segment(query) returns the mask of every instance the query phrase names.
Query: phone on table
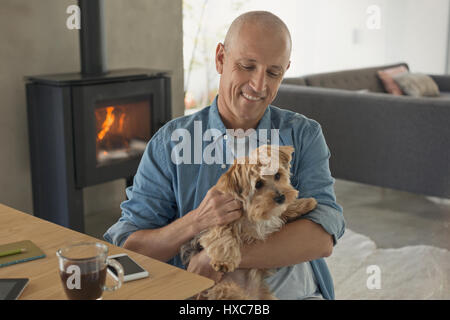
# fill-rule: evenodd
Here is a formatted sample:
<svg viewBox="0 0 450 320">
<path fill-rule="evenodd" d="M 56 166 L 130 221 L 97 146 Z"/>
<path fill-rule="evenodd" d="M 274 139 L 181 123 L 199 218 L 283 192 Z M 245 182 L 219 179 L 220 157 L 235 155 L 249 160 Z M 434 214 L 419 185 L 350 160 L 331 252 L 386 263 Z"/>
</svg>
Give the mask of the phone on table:
<svg viewBox="0 0 450 320">
<path fill-rule="evenodd" d="M 149 276 L 149 273 L 138 264 L 125 253 L 121 254 L 118 254 L 107 257 L 110 259 L 113 259 L 120 263 L 124 270 L 124 282 L 135 280 L 147 277 Z M 117 274 L 115 269 L 108 266 L 108 273 L 115 279 L 117 279 Z"/>
</svg>

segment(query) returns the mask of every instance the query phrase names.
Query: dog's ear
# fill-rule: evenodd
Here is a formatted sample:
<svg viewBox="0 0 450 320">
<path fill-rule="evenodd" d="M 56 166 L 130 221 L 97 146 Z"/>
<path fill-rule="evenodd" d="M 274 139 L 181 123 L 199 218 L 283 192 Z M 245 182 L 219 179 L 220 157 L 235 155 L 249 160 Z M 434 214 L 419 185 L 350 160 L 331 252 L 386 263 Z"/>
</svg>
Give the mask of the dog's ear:
<svg viewBox="0 0 450 320">
<path fill-rule="evenodd" d="M 279 146 L 279 155 L 280 163 L 285 169 L 289 170 L 290 168 L 290 163 L 292 159 L 292 153 L 293 153 L 295 149 L 291 146 Z"/>
<path fill-rule="evenodd" d="M 262 169 L 261 173 L 264 175 L 272 175 L 276 173 L 280 167 L 281 167 L 289 171 L 290 167 L 290 163 L 292 159 L 292 153 L 294 152 L 294 148 L 291 146 L 265 145 L 263 145 L 253 151 L 250 157 L 254 162 L 257 161 L 261 165 Z"/>
<path fill-rule="evenodd" d="M 245 170 L 246 166 L 242 164 L 239 164 L 235 161 L 233 165 L 220 179 L 221 189 L 226 192 L 230 193 L 239 198 L 243 197 L 243 191 L 249 189 L 249 183 L 247 177 L 248 173 Z"/>
</svg>

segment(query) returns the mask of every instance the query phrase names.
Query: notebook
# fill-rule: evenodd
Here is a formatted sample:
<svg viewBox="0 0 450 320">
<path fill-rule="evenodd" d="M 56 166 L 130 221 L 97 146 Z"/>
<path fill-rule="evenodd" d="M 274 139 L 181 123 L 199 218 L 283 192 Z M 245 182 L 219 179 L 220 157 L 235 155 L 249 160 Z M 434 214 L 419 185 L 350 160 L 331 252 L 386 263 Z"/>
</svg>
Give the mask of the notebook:
<svg viewBox="0 0 450 320">
<path fill-rule="evenodd" d="M 2 257 L 0 257 L 0 267 L 3 267 L 23 262 L 25 262 L 46 257 L 45 253 L 39 248 L 30 240 L 21 241 L 7 244 L 0 245 L 0 252 L 2 252 L 24 248 L 26 249 L 26 251 L 18 254 Z"/>
</svg>

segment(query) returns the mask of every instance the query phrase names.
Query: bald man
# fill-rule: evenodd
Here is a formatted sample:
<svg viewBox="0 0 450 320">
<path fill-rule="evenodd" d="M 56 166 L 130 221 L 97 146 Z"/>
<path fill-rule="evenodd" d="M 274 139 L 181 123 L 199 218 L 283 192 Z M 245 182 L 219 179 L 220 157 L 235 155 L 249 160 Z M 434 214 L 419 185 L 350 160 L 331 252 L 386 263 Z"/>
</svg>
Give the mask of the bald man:
<svg viewBox="0 0 450 320">
<path fill-rule="evenodd" d="M 334 289 L 330 273 L 323 258 L 329 256 L 336 242 L 344 234 L 345 226 L 342 209 L 336 202 L 328 160 L 330 156 L 320 125 L 316 122 L 301 115 L 271 105 L 276 95 L 284 75 L 289 68 L 292 43 L 288 27 L 276 16 L 264 10 L 244 13 L 232 22 L 223 44 L 219 43 L 216 49 L 216 69 L 220 76 L 219 93 L 211 105 L 192 115 L 174 119 L 161 128 L 151 139 L 143 155 L 132 186 L 126 189 L 128 200 L 121 203 L 122 217 L 104 235 L 105 239 L 112 243 L 219 281 L 223 274 L 212 269 L 209 258 L 204 250 L 191 259 L 189 266 L 183 266 L 179 254 L 180 247 L 200 232 L 213 226 L 228 224 L 242 216 L 242 204 L 231 196 L 211 189 L 232 163 L 232 159 L 243 149 L 247 155 L 256 146 L 269 143 L 294 146 L 291 183 L 299 192 L 299 198 L 314 197 L 318 202 L 317 209 L 286 225 L 267 239 L 242 248 L 242 261 L 238 268 L 273 268 L 278 271 L 266 280 L 273 293 L 280 299 L 334 299 Z M 216 150 L 212 160 L 207 153 L 212 149 Z"/>
</svg>

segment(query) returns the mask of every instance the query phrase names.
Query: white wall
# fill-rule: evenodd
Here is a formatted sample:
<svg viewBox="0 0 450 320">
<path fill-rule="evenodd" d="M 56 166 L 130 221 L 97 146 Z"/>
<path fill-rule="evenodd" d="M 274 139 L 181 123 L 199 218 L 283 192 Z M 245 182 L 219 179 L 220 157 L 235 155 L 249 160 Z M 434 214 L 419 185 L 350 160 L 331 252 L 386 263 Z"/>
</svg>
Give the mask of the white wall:
<svg viewBox="0 0 450 320">
<path fill-rule="evenodd" d="M 222 41 L 227 29 L 235 17 L 244 12 L 252 10 L 268 10 L 279 16 L 287 25 L 293 38 L 293 50 L 291 67 L 285 76 L 294 76 L 322 72 L 380 65 L 406 61 L 413 72 L 420 72 L 440 74 L 446 73 L 447 50 L 449 23 L 449 0 L 278 0 L 262 0 L 234 1 L 208 0 L 203 25 L 211 46 L 202 48 L 208 55 L 210 62 L 205 68 L 197 68 L 192 77 L 189 86 L 186 90 L 200 93 L 204 91 L 207 72 L 212 80 L 208 81 L 217 87 L 219 77 L 215 75 L 214 56 L 216 44 Z M 380 29 L 371 29 L 367 28 L 367 21 L 372 16 L 367 10 L 372 4 L 380 7 Z M 185 69 L 192 53 L 193 38 L 185 38 L 184 47 Z M 196 21 L 185 21 L 183 25 L 185 33 L 194 36 L 196 29 Z M 196 0 L 185 0 L 198 8 L 203 1 Z M 241 4 L 238 10 L 233 9 L 236 3 Z"/>
<path fill-rule="evenodd" d="M 286 14 L 286 19 L 296 42 L 292 59 L 294 66 L 291 75 L 298 75 L 386 64 L 404 61 L 409 64 L 413 72 L 440 73 L 445 73 L 446 49 L 448 39 L 449 5 L 449 0 L 339 0 L 326 0 L 312 1 L 302 0 L 295 3 L 298 18 L 294 21 L 290 16 L 292 12 Z M 372 5 L 380 7 L 380 29 L 369 29 L 366 24 L 372 15 L 365 10 Z"/>
<path fill-rule="evenodd" d="M 420 72 L 440 74 L 446 73 L 445 67 L 446 63 L 447 45 L 449 36 L 448 32 L 449 18 L 449 0 L 434 0 L 430 1 L 420 0 L 397 0 L 395 1 L 390 1 L 386 11 L 387 16 L 386 55 L 385 61 L 389 62 L 402 60 L 408 62 L 413 72 Z"/>
<path fill-rule="evenodd" d="M 314 1 L 316 2 L 303 1 L 302 19 L 292 26 L 293 34 L 299 29 L 309 34 L 305 37 L 294 37 L 294 41 L 300 42 L 296 45 L 301 47 L 301 54 L 294 53 L 292 61 L 299 66 L 288 75 L 297 75 L 331 71 L 335 70 L 348 69 L 384 63 L 385 36 L 382 21 L 380 29 L 369 30 L 366 26 L 366 21 L 369 17 L 366 12 L 369 5 L 377 4 L 383 11 L 384 1 L 350 0 L 338 1 L 326 0 Z"/>
<path fill-rule="evenodd" d="M 292 35 L 299 33 L 294 39 L 305 45 L 293 59 L 300 66 L 292 74 L 304 74 L 392 63 L 403 61 L 408 62 L 413 72 L 441 73 L 445 73 L 446 50 L 448 35 L 449 11 L 449 0 L 435 0 L 431 1 L 423 0 L 342 0 L 338 1 L 328 0 L 311 1 L 303 0 L 295 5 L 303 11 L 302 18 L 291 24 Z M 380 8 L 380 29 L 371 29 L 367 28 L 367 22 L 371 15 L 366 9 L 373 4 Z M 296 61 L 297 56 L 302 57 Z"/>
</svg>

